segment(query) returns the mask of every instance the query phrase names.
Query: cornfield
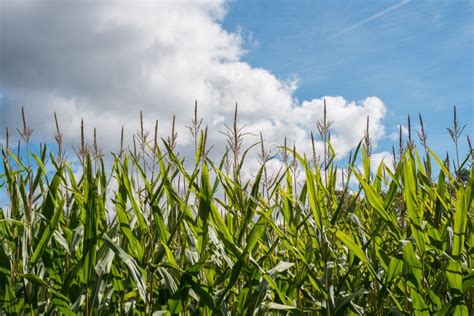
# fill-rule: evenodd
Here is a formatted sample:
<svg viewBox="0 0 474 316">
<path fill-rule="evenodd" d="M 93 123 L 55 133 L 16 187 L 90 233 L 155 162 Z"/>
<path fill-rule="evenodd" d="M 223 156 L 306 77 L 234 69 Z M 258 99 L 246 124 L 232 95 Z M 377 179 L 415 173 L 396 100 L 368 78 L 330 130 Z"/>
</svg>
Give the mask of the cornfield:
<svg viewBox="0 0 474 316">
<path fill-rule="evenodd" d="M 472 315 L 474 308 L 474 241 L 473 200 L 474 178 L 472 148 L 465 158 L 459 157 L 457 144 L 462 131 L 457 124 L 449 131 L 457 146 L 455 163 L 439 158 L 427 145 L 423 130 L 417 146 L 411 135 L 393 150 L 393 161 L 371 166 L 369 129 L 342 169 L 337 166 L 329 135 L 330 123 L 325 119 L 317 124 L 325 152 L 306 155 L 283 143 L 276 157 L 269 155 L 262 137 L 255 148 L 242 148 L 244 133 L 237 123 L 237 109 L 235 121 L 224 133 L 228 140 L 227 150 L 218 160 L 210 158 L 207 133 L 196 116 L 190 129 L 195 139 L 195 158 L 181 157 L 176 148 L 176 133 L 165 139 L 151 138 L 141 127 L 131 148 L 122 145 L 111 163 L 106 162 L 95 140 L 89 147 L 82 136 L 77 152 L 80 167 L 67 160 L 57 119 L 56 145 L 43 145 L 36 149 L 30 144 L 32 131 L 25 122 L 20 132 L 22 142 L 16 151 L 7 144 L 2 150 L 1 190 L 7 197 L 7 205 L 0 212 L 0 314 L 15 314 L 220 315 L 265 314 L 378 315 Z M 242 173 L 249 150 L 258 150 L 261 168 L 250 180 L 243 179 Z M 269 173 L 267 162 L 277 158 L 285 165 L 278 173 Z"/>
</svg>

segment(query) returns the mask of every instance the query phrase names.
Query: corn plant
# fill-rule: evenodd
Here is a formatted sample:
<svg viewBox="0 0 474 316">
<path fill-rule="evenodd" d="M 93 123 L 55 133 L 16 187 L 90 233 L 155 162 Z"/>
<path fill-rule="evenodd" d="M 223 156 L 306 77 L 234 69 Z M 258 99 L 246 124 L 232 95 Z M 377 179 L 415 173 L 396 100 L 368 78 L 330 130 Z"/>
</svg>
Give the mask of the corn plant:
<svg viewBox="0 0 474 316">
<path fill-rule="evenodd" d="M 149 139 L 142 123 L 131 150 L 124 149 L 122 128 L 121 150 L 106 164 L 95 139 L 91 148 L 85 143 L 82 129 L 81 145 L 77 151 L 80 165 L 66 161 L 57 119 L 56 141 L 60 150 L 44 145 L 38 151 L 20 150 L 16 153 L 8 145 L 2 149 L 3 170 L 0 179 L 1 190 L 8 196 L 7 206 L 0 212 L 0 314 L 20 314 L 219 315 L 262 314 L 383 315 L 391 314 L 442 315 L 467 315 L 474 310 L 474 254 L 473 205 L 474 171 L 472 167 L 472 151 L 463 162 L 456 143 L 456 162 L 454 171 L 429 148 L 424 137 L 422 154 L 411 140 L 394 155 L 394 165 L 385 162 L 372 167 L 368 119 L 366 135 L 349 159 L 341 183 L 326 119 L 317 126 L 325 146 L 321 163 L 314 152 L 311 158 L 283 144 L 278 157 L 269 157 L 261 140 L 261 168 L 250 180 L 241 176 L 249 150 L 242 148 L 242 129 L 235 124 L 224 133 L 229 139 L 228 149 L 218 160 L 210 158 L 207 131 L 202 129 L 196 108 L 191 131 L 196 140 L 194 159 L 188 160 L 178 154 L 175 149 L 177 134 L 173 130 L 170 137 L 159 140 L 156 126 L 153 140 Z M 268 159 L 282 159 L 285 167 L 275 174 L 269 174 Z M 24 148 L 28 148 L 31 131 L 24 122 Z M 297 181 L 297 171 L 304 175 L 304 182 Z"/>
</svg>

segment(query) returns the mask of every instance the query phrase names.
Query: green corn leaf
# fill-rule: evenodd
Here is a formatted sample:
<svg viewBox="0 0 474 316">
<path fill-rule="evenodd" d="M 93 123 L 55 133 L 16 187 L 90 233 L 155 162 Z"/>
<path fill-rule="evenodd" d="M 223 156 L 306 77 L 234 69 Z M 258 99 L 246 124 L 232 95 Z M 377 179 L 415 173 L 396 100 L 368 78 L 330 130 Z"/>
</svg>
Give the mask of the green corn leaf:
<svg viewBox="0 0 474 316">
<path fill-rule="evenodd" d="M 122 261 L 125 264 L 129 271 L 133 280 L 134 280 L 136 287 L 141 298 L 146 303 L 147 290 L 145 282 L 143 278 L 143 273 L 134 259 L 129 255 L 113 241 L 106 235 L 104 235 L 103 239 L 106 243 L 115 253 Z"/>
<path fill-rule="evenodd" d="M 51 183 L 49 187 L 48 194 L 46 200 L 43 205 L 43 214 L 45 215 L 47 223 L 41 236 L 41 238 L 37 244 L 30 260 L 30 265 L 34 266 L 48 245 L 53 235 L 57 225 L 60 217 L 62 213 L 62 209 L 63 201 L 57 201 L 56 199 L 58 188 L 60 181 L 58 174 L 56 174 Z"/>
<path fill-rule="evenodd" d="M 346 245 L 347 248 L 362 261 L 368 264 L 368 260 L 362 248 L 350 237 L 344 233 L 340 231 L 337 231 L 336 234 L 337 238 Z"/>
</svg>

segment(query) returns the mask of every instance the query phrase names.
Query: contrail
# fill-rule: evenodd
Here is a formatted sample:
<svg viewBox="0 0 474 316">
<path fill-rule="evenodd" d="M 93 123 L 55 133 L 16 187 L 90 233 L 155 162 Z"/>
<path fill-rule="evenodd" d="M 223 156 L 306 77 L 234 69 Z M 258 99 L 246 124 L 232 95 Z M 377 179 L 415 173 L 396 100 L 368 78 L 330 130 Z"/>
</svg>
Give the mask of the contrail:
<svg viewBox="0 0 474 316">
<path fill-rule="evenodd" d="M 387 8 L 363 20 L 339 32 L 330 37 L 329 39 L 333 39 L 339 36 L 357 28 L 364 24 L 382 16 L 406 4 L 411 0 L 402 0 L 401 2 L 397 4 Z"/>
</svg>

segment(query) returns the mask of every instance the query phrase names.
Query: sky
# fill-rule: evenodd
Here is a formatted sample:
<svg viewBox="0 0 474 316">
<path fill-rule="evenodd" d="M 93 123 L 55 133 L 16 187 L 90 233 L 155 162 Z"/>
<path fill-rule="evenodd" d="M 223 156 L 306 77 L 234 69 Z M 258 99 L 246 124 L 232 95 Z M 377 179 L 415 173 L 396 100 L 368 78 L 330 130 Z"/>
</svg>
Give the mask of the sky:
<svg viewBox="0 0 474 316">
<path fill-rule="evenodd" d="M 260 130 L 269 144 L 281 144 L 285 136 L 302 151 L 311 151 L 310 131 L 316 132 L 316 122 L 322 118 L 324 99 L 327 104 L 329 120 L 333 121 L 332 140 L 339 159 L 343 159 L 357 144 L 364 134 L 366 116 L 370 116 L 370 131 L 374 146 L 374 156 L 380 159 L 388 156 L 400 124 L 406 126 L 408 114 L 413 117 L 413 129 L 417 128 L 416 117 L 423 114 L 431 148 L 442 152 L 451 146 L 446 129 L 451 123 L 452 109 L 455 104 L 462 123 L 469 124 L 465 132 L 472 135 L 474 118 L 473 79 L 474 1 L 238 1 L 106 1 L 0 0 L 0 126 L 13 130 L 21 124 L 20 107 L 25 107 L 29 124 L 35 128 L 35 141 L 54 140 L 53 111 L 58 113 L 61 128 L 68 143 L 77 144 L 81 117 L 84 121 L 89 140 L 94 127 L 98 128 L 99 143 L 108 150 L 115 150 L 119 143 L 120 126 L 124 125 L 129 141 L 138 128 L 139 111 L 143 109 L 146 126 L 151 129 L 158 118 L 161 137 L 169 134 L 173 113 L 176 117 L 180 150 L 190 153 L 193 142 L 186 128 L 192 119 L 194 100 L 198 101 L 199 113 L 210 128 L 210 140 L 218 150 L 225 146 L 225 137 L 220 133 L 231 121 L 236 101 L 239 106 L 239 123 L 246 126 L 250 143 L 258 140 Z"/>
<path fill-rule="evenodd" d="M 223 24 L 226 29 L 239 30 L 249 38 L 248 52 L 243 59 L 251 65 L 269 69 L 279 78 L 297 76 L 299 83 L 294 95 L 300 100 L 329 95 L 341 95 L 350 100 L 359 100 L 369 95 L 378 96 L 388 109 L 384 119 L 386 138 L 380 144 L 379 149 L 390 146 L 392 133 L 396 132 L 398 123 L 407 126 L 407 115 L 412 115 L 416 123 L 419 112 L 423 115 L 432 147 L 441 151 L 449 142 L 446 127 L 451 124 L 453 105 L 457 106 L 458 113 L 472 138 L 474 118 L 474 70 L 473 66 L 474 50 L 474 1 L 297 1 L 234 1 L 229 6 L 229 12 Z"/>
</svg>

